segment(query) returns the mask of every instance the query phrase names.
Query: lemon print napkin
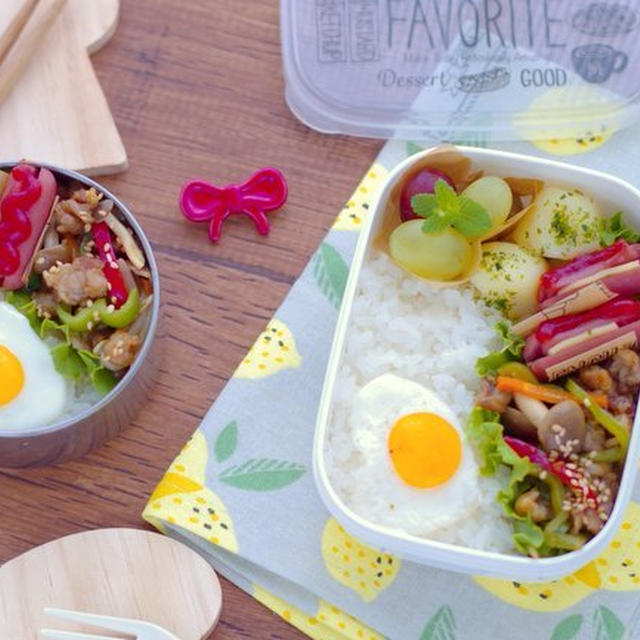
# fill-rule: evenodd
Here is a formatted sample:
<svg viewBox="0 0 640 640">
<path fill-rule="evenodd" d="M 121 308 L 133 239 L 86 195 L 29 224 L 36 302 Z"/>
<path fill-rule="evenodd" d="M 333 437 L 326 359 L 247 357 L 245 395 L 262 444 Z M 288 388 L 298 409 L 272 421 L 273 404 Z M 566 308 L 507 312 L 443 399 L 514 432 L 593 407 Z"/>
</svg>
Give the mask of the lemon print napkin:
<svg viewBox="0 0 640 640">
<path fill-rule="evenodd" d="M 571 576 L 545 584 L 529 584 L 450 573 L 408 562 L 358 541 L 329 515 L 316 493 L 311 467 L 314 427 L 328 355 L 358 231 L 375 204 L 376 191 L 394 165 L 425 145 L 395 141 L 388 142 L 345 206 L 287 298 L 238 367 L 234 375 L 157 486 L 144 510 L 144 518 L 159 530 L 188 543 L 207 557 L 216 569 L 314 640 L 489 640 L 519 638 L 550 640 L 617 640 L 640 637 L 640 485 L 636 490 L 619 533 L 602 556 Z M 640 186 L 640 128 L 615 135 L 604 123 L 601 131 L 568 132 L 568 139 L 515 143 L 499 147 L 537 155 L 559 157 L 610 172 Z M 475 135 L 457 142 L 485 145 L 487 141 Z"/>
</svg>

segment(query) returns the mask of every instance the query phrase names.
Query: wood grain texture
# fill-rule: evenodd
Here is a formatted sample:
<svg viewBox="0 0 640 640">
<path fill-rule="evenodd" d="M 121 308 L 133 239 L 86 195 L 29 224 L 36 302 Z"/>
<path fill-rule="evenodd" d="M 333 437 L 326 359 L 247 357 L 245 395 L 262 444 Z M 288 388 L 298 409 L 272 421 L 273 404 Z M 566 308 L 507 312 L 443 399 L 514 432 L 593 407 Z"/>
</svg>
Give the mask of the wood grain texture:
<svg viewBox="0 0 640 640">
<path fill-rule="evenodd" d="M 95 633 L 96 629 L 60 620 L 45 614 L 44 607 L 50 607 L 146 621 L 156 624 L 183 639 L 201 640 L 210 635 L 220 617 L 222 596 L 218 578 L 205 559 L 185 545 L 157 533 L 125 528 L 111 528 L 78 533 L 48 543 L 23 554 L 0 567 L 0 638 L 27 640 L 37 640 L 41 628 Z"/>
<path fill-rule="evenodd" d="M 290 288 L 380 147 L 380 142 L 317 134 L 297 121 L 283 101 L 277 0 L 180 0 L 122 0 L 120 25 L 111 42 L 92 58 L 130 157 L 130 171 L 102 181 L 129 204 L 153 242 L 162 276 L 167 331 L 164 364 L 152 399 L 135 422 L 114 441 L 83 460 L 48 469 L 0 472 L 0 562 L 57 537 L 88 528 L 111 526 L 144 527 L 139 514 L 157 482 Z M 257 235 L 249 221 L 240 217 L 228 222 L 219 246 L 209 245 L 205 228 L 188 224 L 180 218 L 175 201 L 184 180 L 199 177 L 223 183 L 243 180 L 260 166 L 278 166 L 288 178 L 291 196 L 285 209 L 272 216 L 272 232 L 266 239 Z M 304 636 L 232 585 L 223 581 L 224 604 L 221 622 L 212 637 L 218 640 L 302 640 Z"/>
<path fill-rule="evenodd" d="M 127 168 L 126 152 L 89 57 L 89 52 L 97 51 L 113 34 L 118 23 L 119 0 L 41 0 L 0 68 L 0 136 L 3 160 L 18 160 L 26 157 L 35 161 L 46 162 L 93 174 L 116 173 Z M 23 0 L 3 0 L 0 16 L 0 32 L 6 28 L 23 5 Z M 61 5 L 65 5 L 44 35 L 40 27 Z"/>
</svg>

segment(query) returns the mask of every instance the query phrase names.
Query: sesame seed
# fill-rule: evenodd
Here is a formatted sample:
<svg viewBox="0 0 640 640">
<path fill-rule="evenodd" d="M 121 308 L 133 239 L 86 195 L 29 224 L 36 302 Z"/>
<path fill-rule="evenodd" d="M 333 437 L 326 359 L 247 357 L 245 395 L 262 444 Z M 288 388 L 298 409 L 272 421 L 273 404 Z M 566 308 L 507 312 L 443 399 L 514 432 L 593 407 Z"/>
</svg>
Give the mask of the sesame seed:
<svg viewBox="0 0 640 640">
<path fill-rule="evenodd" d="M 111 246 L 110 243 L 105 243 L 103 246 L 103 251 L 106 253 L 110 251 L 111 250 Z"/>
<path fill-rule="evenodd" d="M 87 329 L 90 331 L 92 330 L 94 325 L 93 326 L 93 322 L 89 321 L 87 325 Z"/>
<path fill-rule="evenodd" d="M 112 303 L 115 304 L 117 302 L 117 298 L 114 296 L 113 296 L 110 298 Z"/>
</svg>

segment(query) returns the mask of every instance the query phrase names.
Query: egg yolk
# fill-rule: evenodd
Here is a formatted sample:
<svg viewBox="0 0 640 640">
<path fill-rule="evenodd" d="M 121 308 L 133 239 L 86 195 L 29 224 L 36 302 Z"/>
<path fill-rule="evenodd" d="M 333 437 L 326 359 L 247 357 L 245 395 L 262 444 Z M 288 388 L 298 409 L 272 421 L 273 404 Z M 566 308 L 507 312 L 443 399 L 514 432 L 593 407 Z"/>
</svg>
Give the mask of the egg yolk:
<svg viewBox="0 0 640 640">
<path fill-rule="evenodd" d="M 393 425 L 388 438 L 388 449 L 394 469 L 406 484 L 416 488 L 430 488 L 444 483 L 454 475 L 461 461 L 462 446 L 459 434 L 451 424 L 440 416 L 432 413 L 413 413 L 400 418 Z"/>
<path fill-rule="evenodd" d="M 0 406 L 6 405 L 17 397 L 21 391 L 24 385 L 25 379 L 23 367 L 17 357 L 6 347 L 0 345 Z"/>
</svg>

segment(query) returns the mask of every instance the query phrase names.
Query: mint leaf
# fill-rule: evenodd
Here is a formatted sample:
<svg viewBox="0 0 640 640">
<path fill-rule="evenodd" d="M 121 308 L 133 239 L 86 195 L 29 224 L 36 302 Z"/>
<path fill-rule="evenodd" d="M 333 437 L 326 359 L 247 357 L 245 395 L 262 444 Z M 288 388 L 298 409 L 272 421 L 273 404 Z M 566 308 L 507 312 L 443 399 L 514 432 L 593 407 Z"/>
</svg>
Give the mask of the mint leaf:
<svg viewBox="0 0 640 640">
<path fill-rule="evenodd" d="M 434 194 L 417 194 L 411 199 L 412 208 L 415 214 L 426 219 L 422 229 L 424 233 L 431 234 L 440 233 L 448 227 L 453 227 L 468 238 L 478 238 L 492 228 L 491 217 L 483 206 L 463 196 L 459 196 L 451 186 L 444 180 L 438 178 L 434 187 Z"/>
<path fill-rule="evenodd" d="M 451 221 L 450 217 L 445 217 L 435 214 L 426 219 L 422 226 L 422 231 L 426 234 L 435 234 L 440 233 L 450 226 L 451 226 Z"/>
<path fill-rule="evenodd" d="M 447 182 L 442 179 L 438 179 L 435 184 L 434 189 L 435 195 L 439 206 L 448 213 L 452 213 L 459 209 L 459 197 Z"/>
<path fill-rule="evenodd" d="M 411 202 L 412 208 L 415 214 L 421 217 L 426 218 L 433 214 L 438 205 L 437 197 L 433 194 L 419 194 L 412 197 Z"/>
<path fill-rule="evenodd" d="M 469 238 L 479 237 L 491 229 L 492 225 L 490 216 L 482 206 L 470 199 L 465 197 L 459 197 L 459 213 L 454 222 L 453 226 L 464 235 Z"/>
</svg>

